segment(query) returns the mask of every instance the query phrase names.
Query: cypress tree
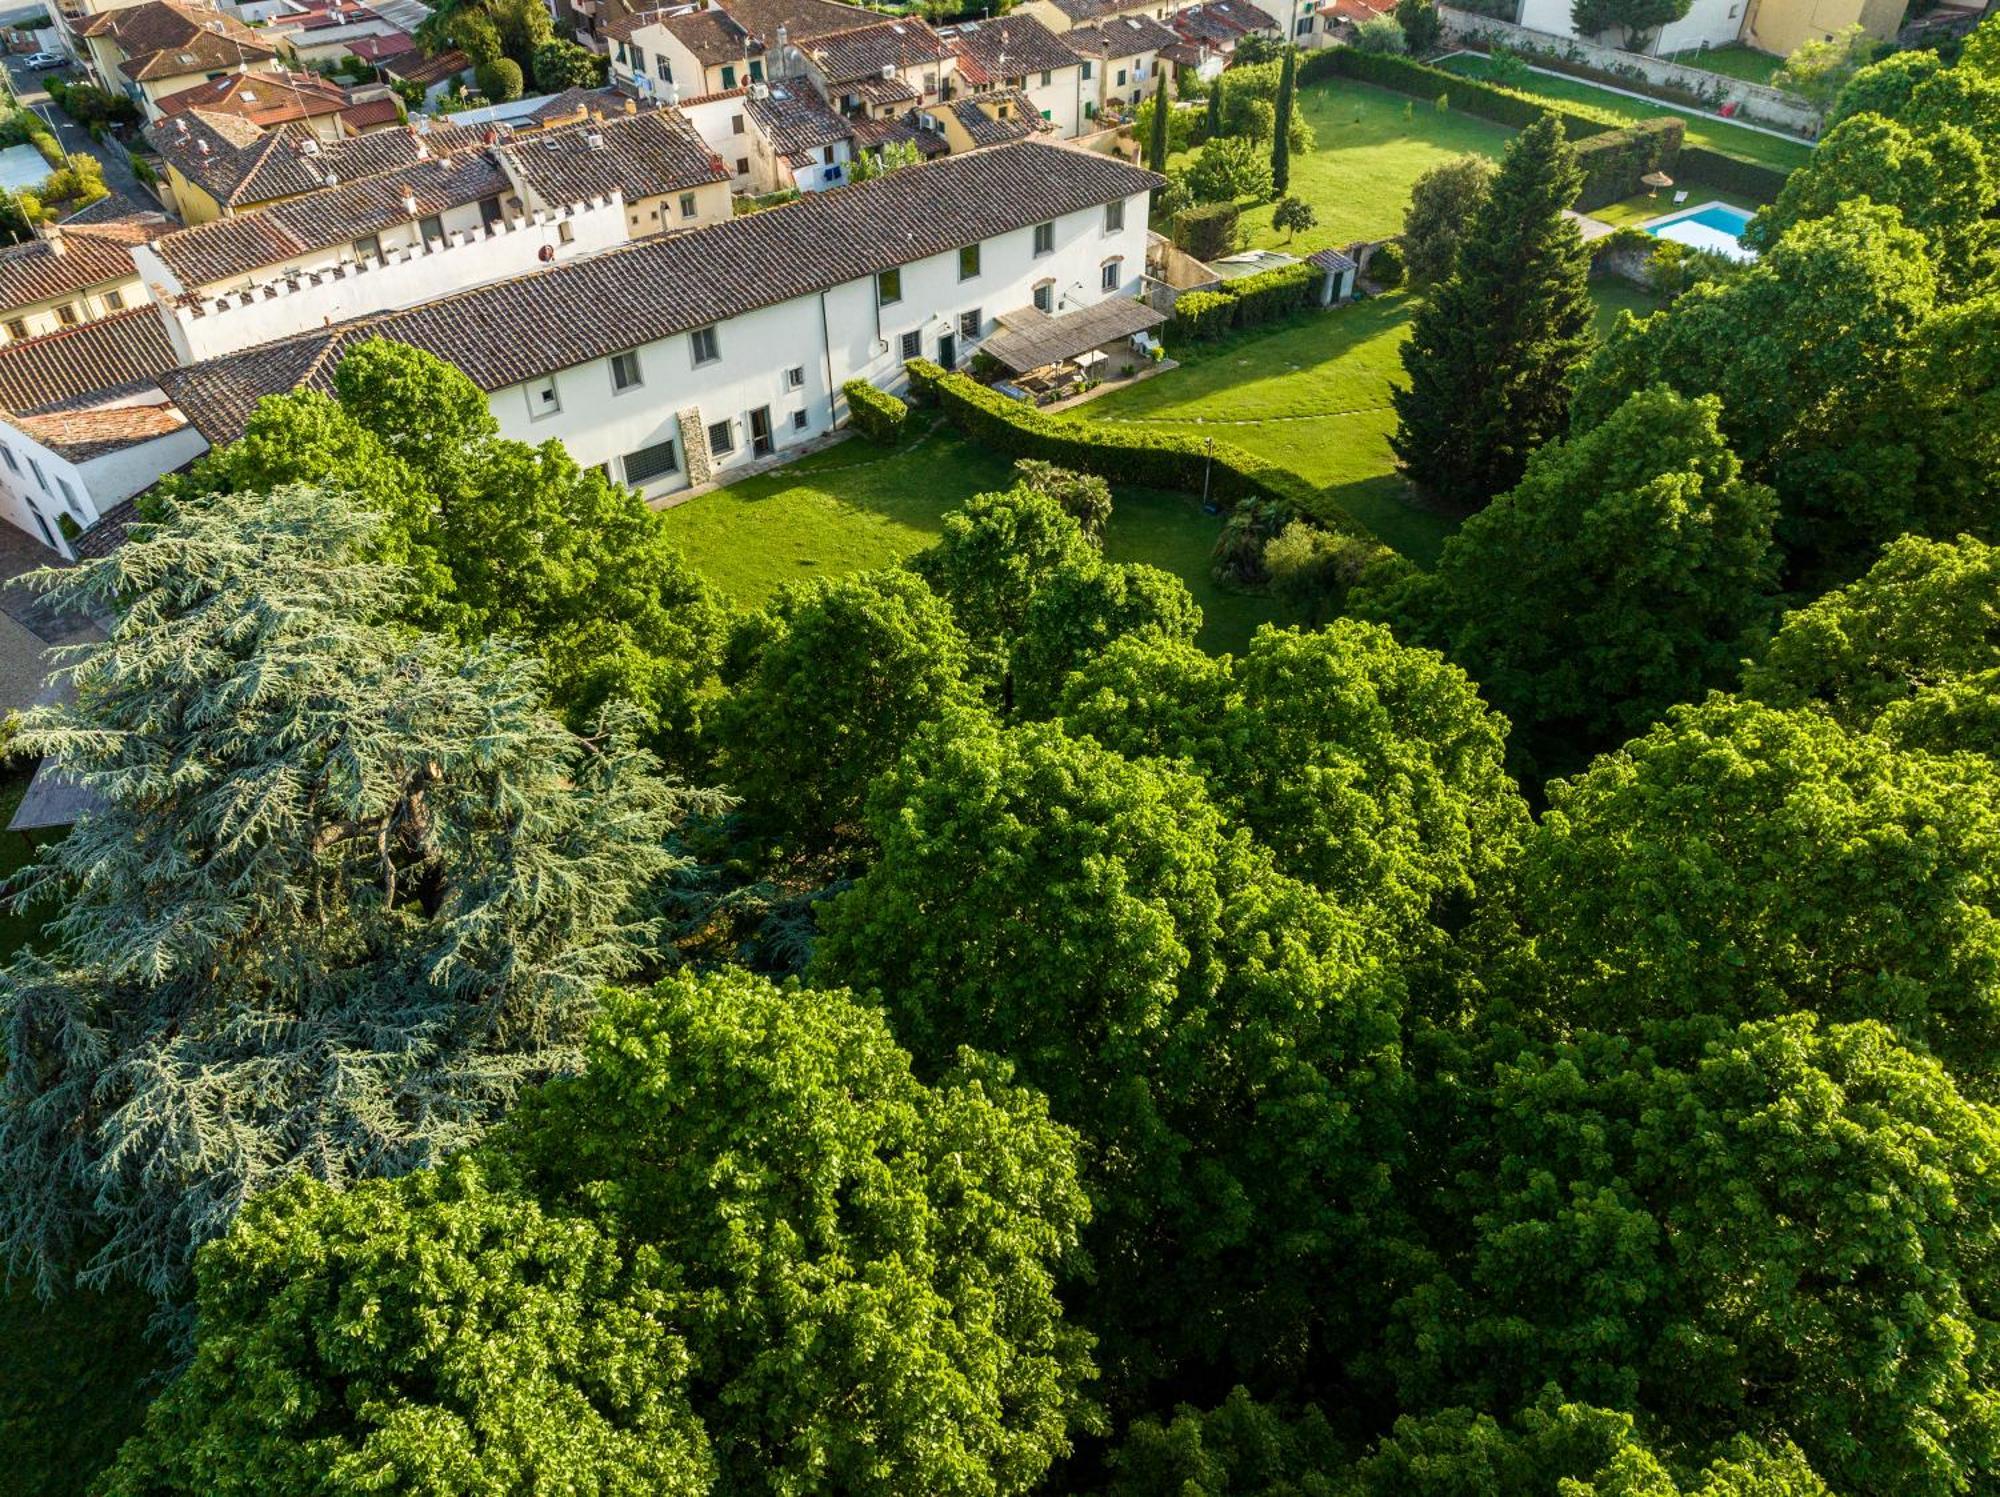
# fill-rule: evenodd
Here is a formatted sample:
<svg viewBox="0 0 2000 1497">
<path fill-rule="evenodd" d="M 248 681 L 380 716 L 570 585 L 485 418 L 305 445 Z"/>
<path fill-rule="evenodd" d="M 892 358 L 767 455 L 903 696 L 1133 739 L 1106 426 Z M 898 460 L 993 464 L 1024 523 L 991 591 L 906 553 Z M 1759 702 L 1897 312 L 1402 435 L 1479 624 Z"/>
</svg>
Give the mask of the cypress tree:
<svg viewBox="0 0 2000 1497">
<path fill-rule="evenodd" d="M 1293 46 L 1286 46 L 1275 107 L 1275 121 L 1272 151 L 1272 172 L 1274 195 L 1283 197 L 1289 185 L 1289 137 L 1294 105 L 1296 50 Z"/>
<path fill-rule="evenodd" d="M 1454 274 L 1431 293 L 1415 318 L 1402 358 L 1411 386 L 1392 394 L 1399 420 L 1391 443 L 1408 477 L 1426 495 L 1464 507 L 1477 507 L 1519 482 L 1531 451 L 1565 431 L 1569 379 L 1590 348 L 1592 310 L 1587 291 L 1588 254 L 1574 225 L 1562 216 L 1580 188 L 1581 175 L 1554 116 L 1544 116 L 1510 142 L 1490 193 L 1467 225 Z"/>
<path fill-rule="evenodd" d="M 1161 68 L 1154 100 L 1154 109 L 1147 165 L 1155 172 L 1163 174 L 1167 171 L 1169 148 L 1167 77 L 1165 69 Z M 1156 189 L 1153 198 L 1154 204 L 1158 202 L 1160 190 Z"/>
<path fill-rule="evenodd" d="M 1222 79 L 1218 76 L 1210 82 L 1207 100 L 1206 125 L 1206 139 L 1217 139 L 1222 134 L 1222 115 L 1221 111 Z"/>
</svg>

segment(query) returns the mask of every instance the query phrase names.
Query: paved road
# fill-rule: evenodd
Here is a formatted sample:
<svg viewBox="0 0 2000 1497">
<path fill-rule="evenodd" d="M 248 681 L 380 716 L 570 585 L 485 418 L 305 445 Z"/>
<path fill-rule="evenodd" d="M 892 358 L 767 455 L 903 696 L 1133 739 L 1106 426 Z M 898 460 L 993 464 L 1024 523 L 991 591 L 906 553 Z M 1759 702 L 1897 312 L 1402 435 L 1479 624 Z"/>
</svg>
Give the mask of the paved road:
<svg viewBox="0 0 2000 1497">
<path fill-rule="evenodd" d="M 44 118 L 51 126 L 64 150 L 70 153 L 94 156 L 101 163 L 105 183 L 114 193 L 141 203 L 151 204 L 155 201 L 137 182 L 123 158 L 112 150 L 99 148 L 84 128 L 74 123 L 54 104 L 45 87 L 46 75 L 28 70 L 17 57 L 7 56 L 5 63 L 9 88 L 19 100 Z"/>
</svg>

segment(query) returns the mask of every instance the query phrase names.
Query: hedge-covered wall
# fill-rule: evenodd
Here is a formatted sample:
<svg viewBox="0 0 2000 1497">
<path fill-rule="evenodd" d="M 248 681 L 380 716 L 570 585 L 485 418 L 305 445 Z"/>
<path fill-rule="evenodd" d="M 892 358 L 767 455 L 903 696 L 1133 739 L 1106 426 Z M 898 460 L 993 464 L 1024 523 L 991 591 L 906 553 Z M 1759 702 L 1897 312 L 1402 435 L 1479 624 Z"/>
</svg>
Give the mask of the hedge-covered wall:
<svg viewBox="0 0 2000 1497">
<path fill-rule="evenodd" d="M 1199 261 L 1211 261 L 1235 249 L 1240 212 L 1239 205 L 1232 200 L 1192 206 L 1176 214 L 1173 221 L 1171 237 L 1176 246 Z"/>
<path fill-rule="evenodd" d="M 1743 160 L 1704 147 L 1685 145 L 1680 154 L 1681 173 L 1693 181 L 1720 191 L 1732 192 L 1762 203 L 1775 202 L 1790 174 L 1785 170 Z"/>
<path fill-rule="evenodd" d="M 1642 190 L 1641 177 L 1657 169 L 1673 175 L 1682 151 L 1685 124 L 1679 117 L 1665 117 L 1637 123 L 1577 141 L 1574 148 L 1578 164 L 1584 174 L 1584 184 L 1573 206 L 1584 213 L 1630 197 Z"/>
<path fill-rule="evenodd" d="M 899 439 L 909 410 L 904 401 L 864 380 L 856 378 L 847 382 L 842 386 L 853 425 L 865 436 L 878 444 L 891 445 Z"/>
<path fill-rule="evenodd" d="M 1215 442 L 1211 449 L 1197 437 L 1093 425 L 1016 401 L 925 359 L 906 364 L 914 399 L 937 403 L 947 418 L 978 443 L 1000 453 L 1038 458 L 1117 482 L 1201 494 L 1206 470 L 1210 500 L 1226 508 L 1247 497 L 1272 501 L 1326 529 L 1376 546 L 1384 557 L 1392 553 L 1364 525 L 1307 480 L 1229 443 Z"/>
<path fill-rule="evenodd" d="M 1303 262 L 1224 282 L 1215 292 L 1190 292 L 1176 299 L 1171 333 L 1177 342 L 1215 337 L 1227 329 L 1256 326 L 1305 309 L 1324 280 L 1324 273 Z"/>
</svg>

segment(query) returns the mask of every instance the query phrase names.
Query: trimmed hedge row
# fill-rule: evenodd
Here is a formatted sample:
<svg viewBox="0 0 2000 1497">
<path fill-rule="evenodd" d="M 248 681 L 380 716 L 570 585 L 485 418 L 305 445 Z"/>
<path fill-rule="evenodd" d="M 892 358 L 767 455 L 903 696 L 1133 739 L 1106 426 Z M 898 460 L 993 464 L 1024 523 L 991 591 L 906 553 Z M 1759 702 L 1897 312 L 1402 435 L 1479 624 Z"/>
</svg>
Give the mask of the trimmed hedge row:
<svg viewBox="0 0 2000 1497">
<path fill-rule="evenodd" d="M 1323 281 L 1323 272 L 1303 262 L 1228 281 L 1215 292 L 1191 292 L 1176 299 L 1172 329 L 1178 340 L 1200 340 L 1216 336 L 1229 328 L 1251 327 L 1304 310 Z"/>
<path fill-rule="evenodd" d="M 1429 100 L 1448 94 L 1451 107 L 1519 130 L 1544 115 L 1555 115 L 1571 141 L 1623 127 L 1628 121 L 1613 112 L 1585 104 L 1558 102 L 1472 77 L 1456 74 L 1400 55 L 1364 53 L 1343 45 L 1316 51 L 1297 69 L 1300 83 L 1340 75 Z"/>
<path fill-rule="evenodd" d="M 1686 144 L 1680 152 L 1679 162 L 1682 174 L 1698 184 L 1748 197 L 1759 203 L 1775 202 L 1790 174 L 1785 170 L 1747 161 L 1703 147 Z"/>
<path fill-rule="evenodd" d="M 868 439 L 882 445 L 892 445 L 898 441 L 908 414 L 908 406 L 903 400 L 859 378 L 847 381 L 842 388 L 846 398 L 852 423 Z"/>
<path fill-rule="evenodd" d="M 1584 176 L 1584 184 L 1572 207 L 1585 213 L 1632 196 L 1642 189 L 1641 177 L 1657 169 L 1672 172 L 1681 154 L 1685 123 L 1677 117 L 1665 117 L 1637 123 L 1576 142 L 1573 150 Z"/>
<path fill-rule="evenodd" d="M 906 364 L 913 395 L 927 403 L 934 401 L 953 424 L 982 446 L 1016 457 L 1033 457 L 1118 482 L 1202 494 L 1206 472 L 1210 500 L 1226 507 L 1246 498 L 1272 501 L 1326 529 L 1376 546 L 1380 555 L 1390 554 L 1368 528 L 1303 478 L 1231 444 L 1216 441 L 1210 449 L 1202 440 L 1184 435 L 1126 431 L 1115 427 L 1092 425 L 1016 401 L 925 359 Z"/>
<path fill-rule="evenodd" d="M 1239 206 L 1234 199 L 1192 206 L 1176 214 L 1171 225 L 1171 236 L 1177 247 L 1199 260 L 1211 261 L 1235 249 L 1240 212 Z"/>
</svg>

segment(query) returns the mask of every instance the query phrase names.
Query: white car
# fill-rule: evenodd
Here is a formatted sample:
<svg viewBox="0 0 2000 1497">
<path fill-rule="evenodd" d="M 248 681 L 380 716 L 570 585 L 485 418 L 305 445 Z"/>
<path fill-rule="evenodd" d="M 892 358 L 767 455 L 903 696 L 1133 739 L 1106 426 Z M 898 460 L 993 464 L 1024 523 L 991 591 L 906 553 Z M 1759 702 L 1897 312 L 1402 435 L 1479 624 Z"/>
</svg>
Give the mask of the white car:
<svg viewBox="0 0 2000 1497">
<path fill-rule="evenodd" d="M 43 51 L 28 55 L 23 60 L 26 67 L 37 71 L 53 69 L 67 65 L 69 59 L 61 53 Z"/>
</svg>

